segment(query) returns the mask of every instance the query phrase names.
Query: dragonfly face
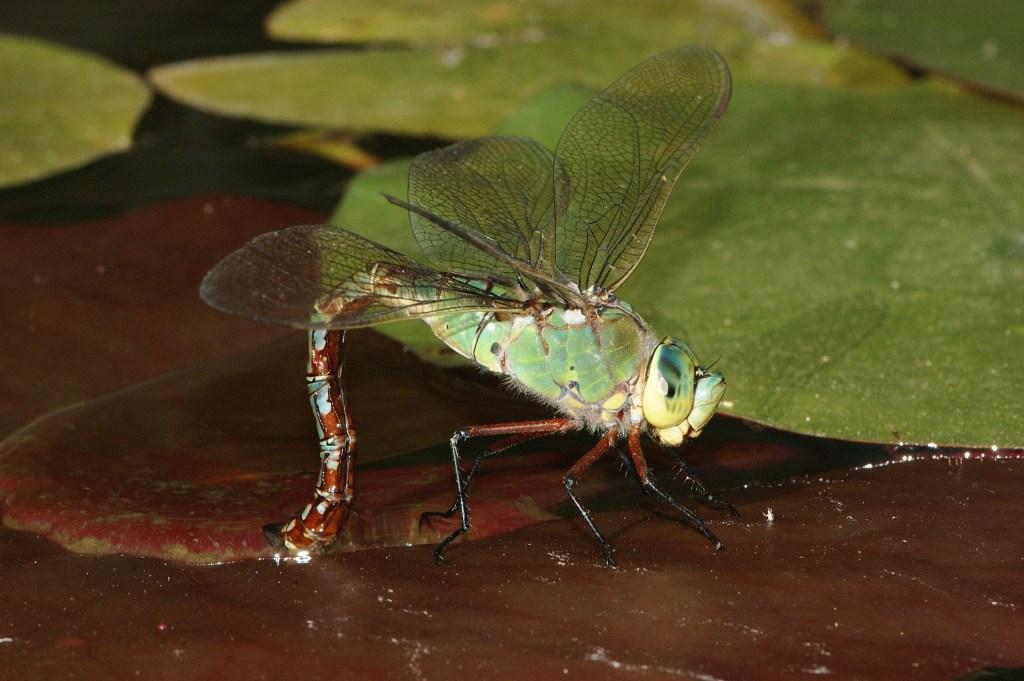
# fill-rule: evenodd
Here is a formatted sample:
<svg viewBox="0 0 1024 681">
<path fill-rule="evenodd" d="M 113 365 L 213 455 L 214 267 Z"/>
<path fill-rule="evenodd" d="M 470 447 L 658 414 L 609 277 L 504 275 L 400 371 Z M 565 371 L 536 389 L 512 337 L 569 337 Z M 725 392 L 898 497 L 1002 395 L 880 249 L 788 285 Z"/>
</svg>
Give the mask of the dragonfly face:
<svg viewBox="0 0 1024 681">
<path fill-rule="evenodd" d="M 685 438 L 698 436 L 714 413 L 725 392 L 725 381 L 723 376 L 716 372 L 707 372 L 699 366 L 696 356 L 687 345 L 667 336 L 655 349 L 648 364 L 641 401 L 643 415 L 655 435 L 665 444 L 674 446 L 682 443 Z"/>
</svg>

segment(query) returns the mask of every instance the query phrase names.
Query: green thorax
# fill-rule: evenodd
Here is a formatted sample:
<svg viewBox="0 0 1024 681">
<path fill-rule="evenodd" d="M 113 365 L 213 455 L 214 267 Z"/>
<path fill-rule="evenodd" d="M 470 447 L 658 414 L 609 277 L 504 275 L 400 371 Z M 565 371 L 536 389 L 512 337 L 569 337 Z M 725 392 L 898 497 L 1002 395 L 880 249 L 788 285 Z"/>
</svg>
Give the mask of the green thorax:
<svg viewBox="0 0 1024 681">
<path fill-rule="evenodd" d="M 652 340 L 649 332 L 631 315 L 614 308 L 592 313 L 592 319 L 579 310 L 550 307 L 541 312 L 504 313 L 486 312 L 469 312 L 427 319 L 435 335 L 455 351 L 491 371 L 508 377 L 516 385 L 552 404 L 562 411 L 596 425 L 612 425 L 633 407 L 633 390 L 644 369 Z"/>
</svg>

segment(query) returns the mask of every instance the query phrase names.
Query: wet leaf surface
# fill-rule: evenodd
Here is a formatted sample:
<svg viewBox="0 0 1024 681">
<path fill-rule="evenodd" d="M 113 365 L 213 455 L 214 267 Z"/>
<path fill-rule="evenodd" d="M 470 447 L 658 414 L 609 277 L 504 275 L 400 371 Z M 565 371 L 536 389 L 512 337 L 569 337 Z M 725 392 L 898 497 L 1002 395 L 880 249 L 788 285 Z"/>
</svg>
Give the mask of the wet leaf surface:
<svg viewBox="0 0 1024 681">
<path fill-rule="evenodd" d="M 131 132 L 150 100 L 149 90 L 137 76 L 100 57 L 28 37 L 0 34 L 0 187 L 20 184 L 86 163 L 100 156 L 128 148 L 131 142 Z"/>
<path fill-rule="evenodd" d="M 1020 68 L 1024 60 L 1024 25 L 1020 20 L 1021 5 L 1014 0 L 989 1 L 982 7 L 952 0 L 860 0 L 856 2 L 837 0 L 821 0 L 821 15 L 826 27 L 834 33 L 843 35 L 868 49 L 899 58 L 919 68 L 936 71 L 1024 101 L 1024 76 Z"/>
<path fill-rule="evenodd" d="M 1005 395 L 1023 392 L 1024 270 L 1020 165 L 1013 160 L 1024 154 L 1024 117 L 1020 110 L 924 85 L 875 94 L 738 84 L 724 121 L 681 179 L 646 258 L 620 293 L 661 332 L 688 338 L 705 362 L 717 358 L 730 384 L 725 411 L 794 431 L 869 441 L 1019 446 L 1024 442 L 1024 414 Z M 332 221 L 419 256 L 405 216 L 380 198 L 379 192 L 404 192 L 405 163 L 396 160 L 357 177 Z M 553 103 L 550 118 L 537 113 L 546 101 L 538 97 L 521 120 L 525 129 L 550 143 L 565 124 L 565 108 Z M 440 357 L 429 334 L 410 326 L 387 329 L 427 358 Z"/>
<path fill-rule="evenodd" d="M 1024 637 L 1021 621 L 1021 548 L 1017 514 L 1022 462 L 927 460 L 889 467 L 837 473 L 822 479 L 751 490 L 735 496 L 744 518 L 713 522 L 729 548 L 717 554 L 670 519 L 641 508 L 601 510 L 596 519 L 611 533 L 622 569 L 604 570 L 582 527 L 574 520 L 549 521 L 506 536 L 453 547 L 448 566 L 434 566 L 428 547 L 382 549 L 334 554 L 306 565 L 250 561 L 216 567 L 189 567 L 153 559 L 73 556 L 29 534 L 0 530 L 0 562 L 6 587 L 0 591 L 0 637 L 7 672 L 20 679 L 111 678 L 142 672 L 155 679 L 308 677 L 343 669 L 358 678 L 431 679 L 467 675 L 482 679 L 520 677 L 525 669 L 532 678 L 719 678 L 953 679 L 985 666 L 1019 666 Z M 771 507 L 775 521 L 762 517 Z"/>
</svg>

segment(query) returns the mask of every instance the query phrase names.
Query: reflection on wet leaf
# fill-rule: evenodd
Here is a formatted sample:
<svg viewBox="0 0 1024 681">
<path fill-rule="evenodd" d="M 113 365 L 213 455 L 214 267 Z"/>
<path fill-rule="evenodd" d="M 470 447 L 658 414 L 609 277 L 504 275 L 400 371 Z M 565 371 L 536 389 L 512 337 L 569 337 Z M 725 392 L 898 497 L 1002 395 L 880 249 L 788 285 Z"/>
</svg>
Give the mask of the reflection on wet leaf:
<svg viewBox="0 0 1024 681">
<path fill-rule="evenodd" d="M 8 492 L 3 516 L 6 526 L 35 531 L 79 552 L 148 555 L 194 562 L 214 562 L 269 554 L 260 530 L 263 523 L 283 520 L 302 507 L 313 486 L 317 465 L 315 439 L 302 377 L 305 338 L 295 333 L 269 350 L 237 354 L 226 360 L 152 380 L 92 402 L 59 411 L 14 434 L 0 446 L 0 488 Z M 453 377 L 440 385 L 441 371 L 421 365 L 398 347 L 373 335 L 357 335 L 347 363 L 360 439 L 359 459 L 366 464 L 445 441 L 456 427 L 483 417 L 498 420 L 531 414 L 530 406 L 497 396 L 471 416 L 462 405 L 480 402 L 479 387 Z M 443 456 L 428 467 L 375 471 L 359 478 L 360 505 L 345 535 L 350 546 L 403 544 L 415 539 L 417 515 L 426 501 L 438 506 L 450 504 L 451 468 Z M 464 390 L 472 392 L 461 404 L 450 400 Z M 548 506 L 560 486 L 546 486 Z M 485 521 L 480 528 L 485 537 L 489 532 Z"/>
<path fill-rule="evenodd" d="M 100 156 L 128 148 L 131 143 L 131 132 L 150 100 L 149 90 L 138 77 L 100 57 L 28 37 L 0 34 L 0 186 L 20 184 L 83 164 Z"/>
</svg>

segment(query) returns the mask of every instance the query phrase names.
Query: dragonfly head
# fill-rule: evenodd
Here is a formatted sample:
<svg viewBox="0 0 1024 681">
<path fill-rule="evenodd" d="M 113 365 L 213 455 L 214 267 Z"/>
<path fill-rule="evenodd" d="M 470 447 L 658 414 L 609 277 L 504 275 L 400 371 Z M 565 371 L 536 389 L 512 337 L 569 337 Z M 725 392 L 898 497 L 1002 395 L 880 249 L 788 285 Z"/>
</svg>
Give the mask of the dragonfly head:
<svg viewBox="0 0 1024 681">
<path fill-rule="evenodd" d="M 725 392 L 725 378 L 718 372 L 709 372 L 700 366 L 694 353 L 687 345 L 667 336 L 655 349 L 648 364 L 641 403 L 644 418 L 660 441 L 672 446 L 681 444 L 685 438 L 698 436 L 715 412 Z"/>
</svg>

